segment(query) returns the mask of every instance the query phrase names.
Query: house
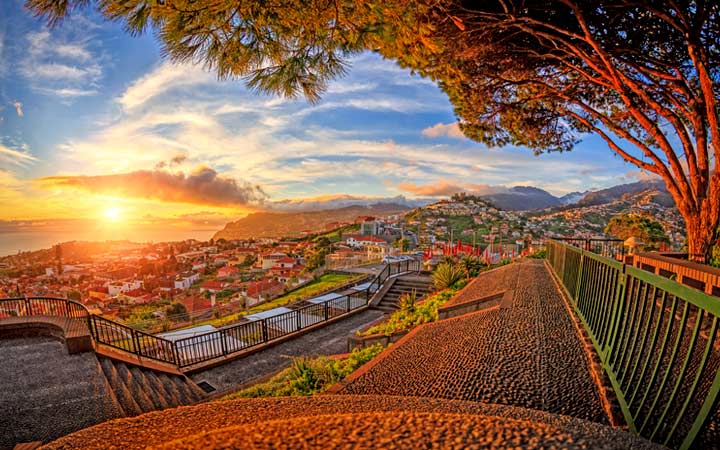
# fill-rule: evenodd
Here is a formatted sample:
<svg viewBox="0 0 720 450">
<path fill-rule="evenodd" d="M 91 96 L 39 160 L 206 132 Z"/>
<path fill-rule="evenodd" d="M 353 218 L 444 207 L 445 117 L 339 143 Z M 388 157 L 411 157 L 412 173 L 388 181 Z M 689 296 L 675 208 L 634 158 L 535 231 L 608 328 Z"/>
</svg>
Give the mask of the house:
<svg viewBox="0 0 720 450">
<path fill-rule="evenodd" d="M 148 293 L 141 289 L 134 289 L 124 293 L 119 294 L 118 298 L 121 302 L 129 304 L 145 304 L 150 303 L 152 299 L 152 294 Z"/>
<path fill-rule="evenodd" d="M 276 265 L 276 261 L 280 259 L 289 257 L 285 253 L 277 252 L 271 252 L 269 253 L 260 254 L 259 260 L 260 266 L 263 270 L 267 270 L 271 268 Z"/>
<path fill-rule="evenodd" d="M 128 280 L 130 281 L 114 282 L 107 284 L 108 291 L 108 295 L 113 296 L 117 296 L 118 294 L 125 293 L 129 291 L 142 288 L 143 284 L 141 280 Z"/>
<path fill-rule="evenodd" d="M 182 299 L 181 302 L 186 308 L 189 314 L 194 318 L 202 317 L 206 315 L 209 316 L 212 314 L 212 302 L 208 299 L 203 296 L 189 296 Z"/>
<path fill-rule="evenodd" d="M 251 300 L 251 303 L 255 304 L 273 297 L 280 293 L 284 290 L 284 284 L 281 282 L 267 279 L 252 282 L 247 284 L 247 285 L 242 293 L 247 299 Z"/>
<path fill-rule="evenodd" d="M 349 235 L 345 237 L 345 242 L 348 246 L 356 248 L 368 246 L 388 246 L 387 242 L 383 239 L 373 236 L 353 235 Z"/>
<path fill-rule="evenodd" d="M 226 284 L 215 280 L 208 280 L 201 284 L 200 289 L 201 292 L 207 292 L 216 293 L 222 291 L 225 285 Z"/>
<path fill-rule="evenodd" d="M 237 276 L 239 272 L 239 270 L 235 267 L 231 266 L 227 266 L 219 269 L 217 273 L 217 278 L 233 278 Z"/>
<path fill-rule="evenodd" d="M 196 273 L 190 272 L 185 272 L 176 276 L 174 283 L 174 288 L 183 290 L 188 289 L 199 279 L 200 275 Z"/>
</svg>

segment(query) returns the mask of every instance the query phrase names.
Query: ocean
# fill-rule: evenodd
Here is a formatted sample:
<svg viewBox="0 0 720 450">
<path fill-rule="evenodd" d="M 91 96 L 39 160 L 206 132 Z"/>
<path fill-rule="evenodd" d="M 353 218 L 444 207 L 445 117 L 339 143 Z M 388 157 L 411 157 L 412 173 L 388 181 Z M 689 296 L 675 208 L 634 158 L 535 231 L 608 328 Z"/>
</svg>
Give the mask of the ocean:
<svg viewBox="0 0 720 450">
<path fill-rule="evenodd" d="M 17 253 L 19 251 L 32 251 L 51 247 L 55 244 L 70 241 L 92 241 L 125 240 L 136 242 L 157 242 L 178 241 L 187 239 L 208 240 L 213 236 L 215 230 L 152 229 L 154 230 L 107 230 L 103 232 L 93 231 L 48 231 L 44 230 L 32 231 L 20 231 L 0 232 L 0 256 L 4 256 Z"/>
</svg>

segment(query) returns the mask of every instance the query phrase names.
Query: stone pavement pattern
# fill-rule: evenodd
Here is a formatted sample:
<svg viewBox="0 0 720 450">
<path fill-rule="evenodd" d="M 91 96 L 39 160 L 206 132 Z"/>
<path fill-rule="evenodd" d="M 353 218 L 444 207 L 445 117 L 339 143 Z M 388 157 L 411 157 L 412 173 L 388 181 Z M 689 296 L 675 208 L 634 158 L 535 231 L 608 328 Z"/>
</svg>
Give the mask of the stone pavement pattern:
<svg viewBox="0 0 720 450">
<path fill-rule="evenodd" d="M 468 301 L 504 289 L 515 290 L 511 304 L 429 324 L 418 328 L 377 358 L 346 379 L 341 394 L 360 394 L 418 396 L 504 404 L 561 414 L 605 424 L 610 423 L 601 402 L 597 386 L 593 380 L 584 346 L 561 296 L 542 261 L 528 260 L 484 274 L 462 293 Z"/>
<path fill-rule="evenodd" d="M 381 396 L 321 395 L 312 397 L 243 399 L 221 402 L 214 402 L 145 414 L 137 417 L 112 421 L 72 434 L 46 445 L 44 449 L 71 449 L 210 448 L 368 448 L 542 448 L 654 449 L 662 448 L 628 433 L 588 421 L 515 407 L 440 399 Z"/>
</svg>

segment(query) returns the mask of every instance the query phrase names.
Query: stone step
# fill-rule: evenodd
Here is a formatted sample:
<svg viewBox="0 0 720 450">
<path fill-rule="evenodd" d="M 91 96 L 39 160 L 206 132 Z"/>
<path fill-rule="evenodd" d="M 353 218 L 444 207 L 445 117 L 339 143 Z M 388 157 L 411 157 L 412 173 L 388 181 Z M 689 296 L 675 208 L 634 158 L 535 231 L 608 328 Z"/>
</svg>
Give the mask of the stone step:
<svg viewBox="0 0 720 450">
<path fill-rule="evenodd" d="M 133 396 L 125 383 L 121 380 L 116 367 L 112 362 L 112 361 L 106 358 L 101 358 L 100 363 L 101 367 L 111 389 L 115 395 L 116 399 L 123 410 L 124 415 L 129 417 L 140 414 L 144 411 Z"/>
<path fill-rule="evenodd" d="M 159 373 L 156 375 L 161 383 L 167 397 L 166 398 L 171 407 L 175 407 L 185 405 L 189 403 L 187 400 L 182 397 L 182 395 L 175 384 L 170 378 L 167 374 Z"/>
<path fill-rule="evenodd" d="M 130 370 L 134 376 L 134 380 L 137 381 L 142 388 L 138 390 L 138 395 L 135 400 L 143 411 L 143 412 L 154 411 L 156 408 L 148 391 L 150 387 L 144 372 L 138 367 L 132 367 Z"/>
<path fill-rule="evenodd" d="M 143 384 L 147 393 L 155 407 L 154 409 L 165 409 L 171 406 L 171 405 L 167 398 L 168 396 L 163 387 L 162 384 L 155 374 L 151 371 L 143 372 L 137 369 L 137 377 L 143 379 Z"/>
</svg>

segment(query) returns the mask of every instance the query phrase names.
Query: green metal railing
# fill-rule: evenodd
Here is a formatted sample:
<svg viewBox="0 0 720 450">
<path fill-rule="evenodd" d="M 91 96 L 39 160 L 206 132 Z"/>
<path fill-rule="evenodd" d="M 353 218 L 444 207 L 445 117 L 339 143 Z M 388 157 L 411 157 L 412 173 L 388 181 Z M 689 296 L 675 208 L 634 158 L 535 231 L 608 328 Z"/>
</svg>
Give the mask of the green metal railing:
<svg viewBox="0 0 720 450">
<path fill-rule="evenodd" d="M 720 416 L 718 409 L 720 386 L 720 340 L 718 326 L 720 307 L 718 299 L 670 280 L 574 246 L 552 240 L 547 243 L 547 260 L 571 299 L 574 308 L 590 337 L 616 394 L 625 419 L 631 431 L 656 442 L 675 448 L 705 448 L 715 445 L 720 437 Z"/>
</svg>

